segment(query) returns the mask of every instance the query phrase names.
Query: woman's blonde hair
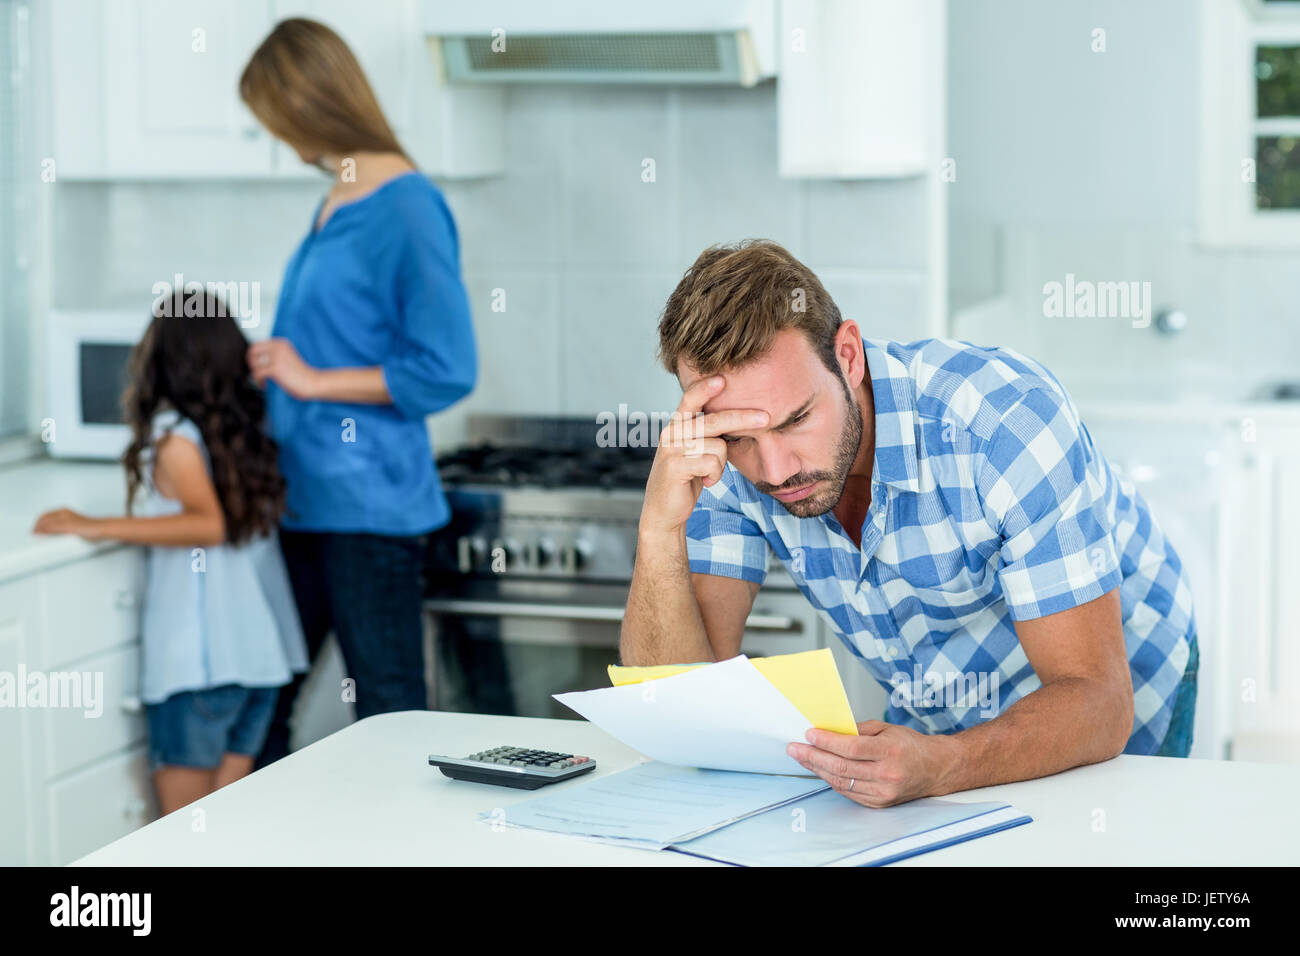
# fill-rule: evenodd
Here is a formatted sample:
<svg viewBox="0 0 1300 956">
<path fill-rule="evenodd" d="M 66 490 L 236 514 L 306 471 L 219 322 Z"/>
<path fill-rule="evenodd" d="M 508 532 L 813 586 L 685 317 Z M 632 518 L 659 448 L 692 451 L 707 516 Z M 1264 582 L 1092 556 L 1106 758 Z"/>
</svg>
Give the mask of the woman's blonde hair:
<svg viewBox="0 0 1300 956">
<path fill-rule="evenodd" d="M 398 153 L 409 160 L 386 119 L 361 66 L 343 39 L 327 25 L 303 17 L 280 21 L 252 55 L 240 78 L 239 95 L 256 117 L 274 135 L 301 152 L 340 155 L 363 151 Z"/>
</svg>

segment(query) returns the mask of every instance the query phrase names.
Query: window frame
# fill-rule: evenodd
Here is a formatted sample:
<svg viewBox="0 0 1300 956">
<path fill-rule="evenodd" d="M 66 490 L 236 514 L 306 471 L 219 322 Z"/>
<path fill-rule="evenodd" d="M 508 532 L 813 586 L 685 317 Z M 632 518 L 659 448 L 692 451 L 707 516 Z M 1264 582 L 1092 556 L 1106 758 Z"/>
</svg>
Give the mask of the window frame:
<svg viewBox="0 0 1300 956">
<path fill-rule="evenodd" d="M 1300 209 L 1261 210 L 1256 207 L 1257 182 L 1246 182 L 1241 179 L 1243 159 L 1257 160 L 1256 137 L 1263 135 L 1300 136 L 1300 117 L 1257 117 L 1255 51 L 1259 45 L 1300 45 L 1300 0 L 1281 4 L 1250 0 L 1201 0 L 1201 66 L 1200 233 L 1202 241 L 1208 245 L 1284 249 L 1300 249 Z M 1241 184 L 1239 189 L 1227 188 L 1228 184 Z"/>
</svg>

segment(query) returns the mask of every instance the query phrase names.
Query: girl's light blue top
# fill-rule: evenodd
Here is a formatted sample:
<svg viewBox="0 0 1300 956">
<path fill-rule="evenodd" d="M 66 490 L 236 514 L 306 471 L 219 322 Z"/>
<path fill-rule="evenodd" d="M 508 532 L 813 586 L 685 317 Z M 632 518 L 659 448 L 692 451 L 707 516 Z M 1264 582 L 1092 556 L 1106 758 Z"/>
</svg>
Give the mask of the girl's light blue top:
<svg viewBox="0 0 1300 956">
<path fill-rule="evenodd" d="M 288 683 L 294 672 L 305 672 L 308 665 L 305 643 L 277 539 L 273 536 L 255 538 L 237 546 L 227 544 L 197 548 L 149 546 L 148 571 L 142 622 L 142 701 L 159 704 L 174 693 L 234 684 L 250 687 L 274 687 Z M 207 448 L 195 423 L 173 411 L 156 414 L 153 423 L 153 447 L 167 433 L 196 444 L 212 473 Z M 144 463 L 144 481 L 135 511 L 143 517 L 179 514 L 181 503 L 161 496 L 153 482 L 151 458 Z"/>
<path fill-rule="evenodd" d="M 313 224 L 288 264 L 279 294 L 272 335 L 289 339 L 305 362 L 315 368 L 380 367 L 392 404 L 298 400 L 272 382 L 267 387 L 269 414 L 289 492 L 283 527 L 303 531 L 418 535 L 445 525 L 450 513 L 435 466 L 425 419 L 466 396 L 476 383 L 477 359 L 468 298 L 461 277 L 456 225 L 439 188 L 416 170 L 390 180 L 366 196 L 338 207 L 318 231 Z"/>
</svg>

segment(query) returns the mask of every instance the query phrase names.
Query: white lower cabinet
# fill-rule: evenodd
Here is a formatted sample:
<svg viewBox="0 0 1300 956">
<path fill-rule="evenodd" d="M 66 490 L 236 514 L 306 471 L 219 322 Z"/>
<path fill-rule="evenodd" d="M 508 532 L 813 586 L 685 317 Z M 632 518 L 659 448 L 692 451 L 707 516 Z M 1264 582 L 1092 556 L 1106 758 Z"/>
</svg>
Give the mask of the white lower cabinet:
<svg viewBox="0 0 1300 956">
<path fill-rule="evenodd" d="M 140 746 L 50 783 L 47 792 L 49 811 L 49 863 L 60 865 L 73 861 L 143 826 L 154 818 L 156 811 L 147 764 L 147 747 Z"/>
<path fill-rule="evenodd" d="M 140 649 L 137 642 L 91 658 L 68 669 L 67 673 L 89 687 L 94 710 L 71 708 L 51 708 L 44 711 L 48 761 L 47 779 L 56 779 L 103 757 L 120 752 L 125 747 L 146 743 L 147 733 L 143 710 L 138 698 Z"/>
<path fill-rule="evenodd" d="M 157 814 L 147 765 L 146 730 L 138 695 L 140 667 L 139 608 L 143 577 L 143 553 L 136 549 L 116 548 L 0 584 L 0 680 L 8 683 L 0 689 L 0 835 L 0 865 L 63 865 L 149 822 Z"/>
<path fill-rule="evenodd" d="M 1300 590 L 1294 584 L 1300 572 L 1300 539 L 1295 532 L 1300 526 L 1300 425 L 1260 421 L 1253 430 L 1244 430 L 1248 440 L 1233 436 L 1241 455 L 1234 476 L 1234 504 L 1225 538 L 1225 585 L 1237 599 L 1225 626 L 1231 641 L 1219 687 L 1232 728 L 1229 756 L 1239 760 L 1295 760 L 1300 758 Z"/>
<path fill-rule="evenodd" d="M 39 576 L 45 598 L 43 651 L 40 656 L 47 667 L 61 668 L 138 639 L 144 568 L 141 552 L 122 549 L 46 571 Z"/>
<path fill-rule="evenodd" d="M 1292 584 L 1300 570 L 1300 409 L 1280 403 L 1208 411 L 1114 407 L 1104 411 L 1084 409 L 1083 416 L 1100 450 L 1132 480 L 1151 506 L 1153 517 L 1170 538 L 1188 570 L 1197 622 L 1200 666 L 1191 758 L 1263 761 L 1300 761 L 1300 590 Z"/>
<path fill-rule="evenodd" d="M 0 865 L 20 865 L 33 862 L 30 826 L 32 791 L 33 763 L 40 752 L 31 732 L 34 714 L 20 705 L 17 697 L 24 689 L 16 684 L 26 665 L 28 649 L 34 645 L 38 636 L 35 631 L 40 615 L 40 596 L 37 582 L 29 579 L 0 585 L 0 681 L 8 681 L 8 690 L 0 690 Z"/>
</svg>

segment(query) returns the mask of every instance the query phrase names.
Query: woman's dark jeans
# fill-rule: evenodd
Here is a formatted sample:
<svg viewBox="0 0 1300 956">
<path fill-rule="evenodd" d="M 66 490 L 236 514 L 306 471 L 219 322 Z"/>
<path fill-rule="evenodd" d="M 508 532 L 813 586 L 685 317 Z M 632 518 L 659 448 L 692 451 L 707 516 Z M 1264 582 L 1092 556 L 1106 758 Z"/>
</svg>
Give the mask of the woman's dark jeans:
<svg viewBox="0 0 1300 956">
<path fill-rule="evenodd" d="M 1191 650 L 1182 680 L 1176 692 L 1171 723 L 1160 748 L 1155 755 L 1164 756 L 1186 757 L 1191 749 L 1197 690 L 1197 674 L 1199 667 L 1199 652 L 1195 634 L 1191 640 Z"/>
<path fill-rule="evenodd" d="M 423 641 L 421 576 L 422 546 L 419 536 L 386 536 L 369 534 L 280 531 L 280 541 L 311 660 L 315 661 L 329 631 L 337 635 L 347 677 L 354 681 L 356 715 L 359 719 L 381 713 L 427 708 Z M 274 719 L 256 766 L 262 767 L 289 753 L 289 718 L 305 675 L 300 675 L 280 690 Z"/>
</svg>

